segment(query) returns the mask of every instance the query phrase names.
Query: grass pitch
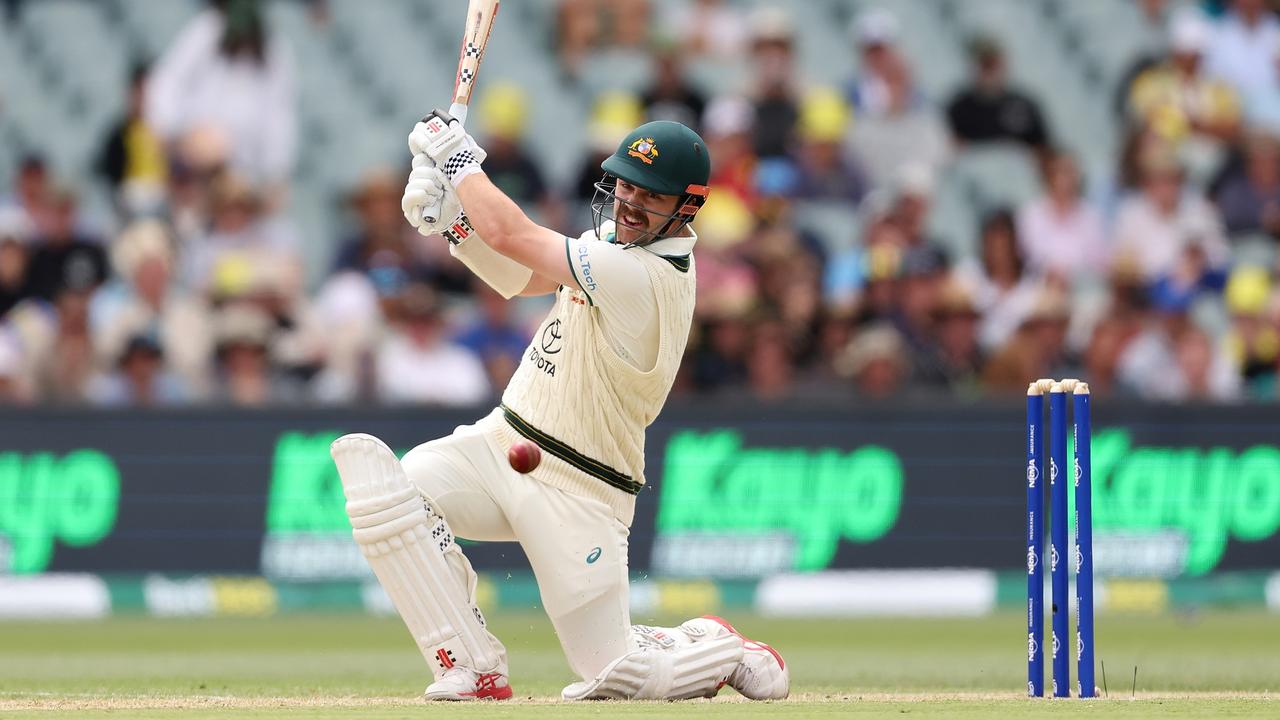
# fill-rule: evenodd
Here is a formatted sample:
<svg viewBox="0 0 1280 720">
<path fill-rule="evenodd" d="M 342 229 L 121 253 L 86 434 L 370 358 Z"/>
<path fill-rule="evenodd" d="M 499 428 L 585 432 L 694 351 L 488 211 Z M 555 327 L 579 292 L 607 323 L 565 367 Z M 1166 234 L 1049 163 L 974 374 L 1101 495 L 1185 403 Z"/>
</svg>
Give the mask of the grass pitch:
<svg viewBox="0 0 1280 720">
<path fill-rule="evenodd" d="M 733 616 L 734 623 L 748 635 L 777 645 L 792 667 L 793 698 L 779 703 L 746 703 L 726 688 L 719 699 L 681 703 L 597 703 L 567 705 L 556 702 L 560 688 L 573 680 L 544 616 L 532 613 L 493 616 L 492 627 L 508 644 L 515 703 L 426 706 L 418 697 L 430 674 L 398 619 L 357 616 L 288 616 L 269 619 L 114 619 L 102 622 L 0 623 L 0 716 L 7 718 L 419 718 L 427 714 L 468 718 L 649 717 L 951 717 L 1277 717 L 1280 713 L 1280 616 L 1251 612 L 1152 617 L 1101 615 L 1097 623 L 1097 655 L 1106 665 L 1109 698 L 1092 701 L 1025 699 L 1025 644 L 1021 615 L 1005 614 L 976 619 L 894 620 L 779 620 Z"/>
</svg>

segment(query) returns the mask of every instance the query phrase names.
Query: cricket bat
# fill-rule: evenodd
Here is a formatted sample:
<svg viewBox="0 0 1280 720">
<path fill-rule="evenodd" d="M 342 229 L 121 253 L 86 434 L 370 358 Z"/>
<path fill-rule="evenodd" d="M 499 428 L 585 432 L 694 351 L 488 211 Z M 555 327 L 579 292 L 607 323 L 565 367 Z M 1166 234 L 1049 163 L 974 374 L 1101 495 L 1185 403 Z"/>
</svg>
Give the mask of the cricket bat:
<svg viewBox="0 0 1280 720">
<path fill-rule="evenodd" d="M 500 0 L 469 0 L 467 16 L 463 34 L 455 79 L 454 96 L 448 113 L 461 123 L 465 124 L 471 96 L 479 69 L 499 8 Z M 441 210 L 440 203 L 424 209 L 423 219 L 430 223 L 435 223 Z"/>
</svg>

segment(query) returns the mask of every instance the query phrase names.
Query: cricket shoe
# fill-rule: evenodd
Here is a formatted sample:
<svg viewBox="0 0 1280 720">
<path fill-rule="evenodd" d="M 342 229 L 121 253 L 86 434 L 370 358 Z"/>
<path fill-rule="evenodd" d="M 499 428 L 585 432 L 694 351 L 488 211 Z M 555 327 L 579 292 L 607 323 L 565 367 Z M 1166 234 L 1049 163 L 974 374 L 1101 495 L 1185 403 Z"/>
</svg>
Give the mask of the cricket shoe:
<svg viewBox="0 0 1280 720">
<path fill-rule="evenodd" d="M 708 615 L 687 621 L 679 627 L 691 637 L 701 636 L 713 638 L 728 634 L 736 636 L 742 640 L 744 651 L 743 658 L 727 678 L 726 683 L 740 694 L 752 700 L 774 700 L 787 698 L 789 691 L 789 672 L 781 655 L 769 645 L 746 638 L 727 621 L 717 616 Z"/>
<path fill-rule="evenodd" d="M 480 674 L 468 668 L 456 666 L 445 671 L 441 677 L 427 687 L 423 696 L 428 700 L 456 701 L 491 700 L 508 700 L 514 695 L 505 674 L 491 673 Z"/>
</svg>

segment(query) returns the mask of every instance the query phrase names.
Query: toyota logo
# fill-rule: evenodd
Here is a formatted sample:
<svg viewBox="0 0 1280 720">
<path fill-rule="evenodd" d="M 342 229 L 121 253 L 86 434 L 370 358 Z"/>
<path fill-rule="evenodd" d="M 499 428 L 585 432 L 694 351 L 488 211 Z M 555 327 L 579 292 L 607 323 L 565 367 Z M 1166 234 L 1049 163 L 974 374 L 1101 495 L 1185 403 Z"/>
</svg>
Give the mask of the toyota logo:
<svg viewBox="0 0 1280 720">
<path fill-rule="evenodd" d="M 557 354 L 562 348 L 561 321 L 558 319 L 544 327 L 541 336 L 541 346 L 544 353 L 549 354 Z"/>
</svg>

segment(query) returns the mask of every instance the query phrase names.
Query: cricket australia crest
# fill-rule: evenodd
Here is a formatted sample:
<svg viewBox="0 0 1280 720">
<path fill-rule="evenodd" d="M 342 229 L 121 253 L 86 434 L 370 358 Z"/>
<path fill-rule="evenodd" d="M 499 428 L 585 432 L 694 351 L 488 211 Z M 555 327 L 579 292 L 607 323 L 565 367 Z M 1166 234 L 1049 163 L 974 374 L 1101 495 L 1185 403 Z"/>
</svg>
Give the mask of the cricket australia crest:
<svg viewBox="0 0 1280 720">
<path fill-rule="evenodd" d="M 643 137 L 635 140 L 629 147 L 627 155 L 638 159 L 650 166 L 659 155 L 654 139 L 650 137 Z"/>
</svg>

